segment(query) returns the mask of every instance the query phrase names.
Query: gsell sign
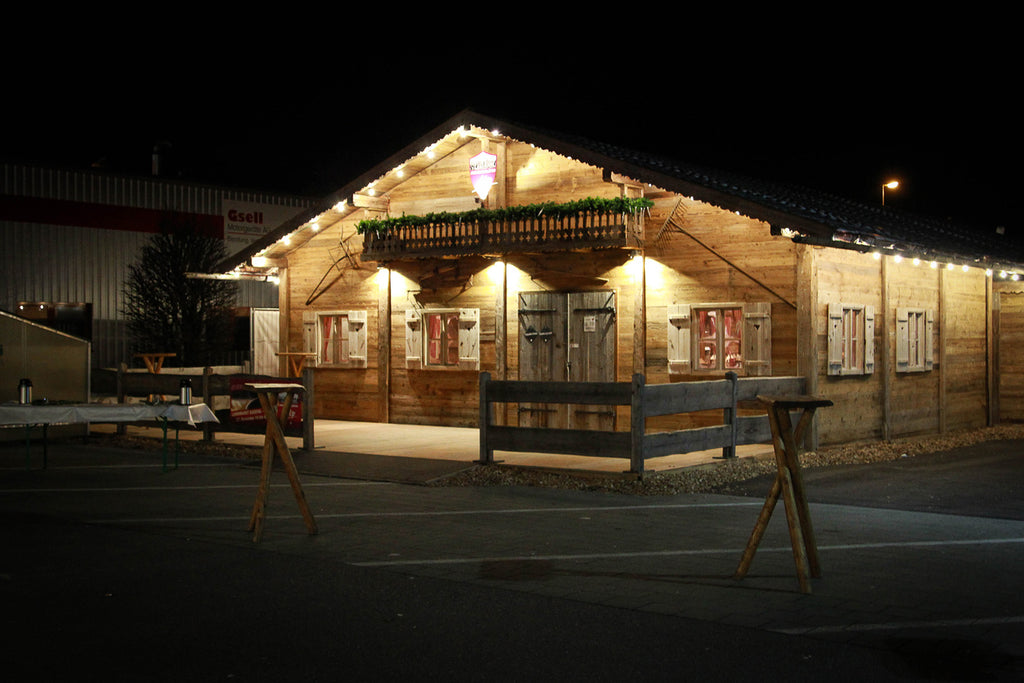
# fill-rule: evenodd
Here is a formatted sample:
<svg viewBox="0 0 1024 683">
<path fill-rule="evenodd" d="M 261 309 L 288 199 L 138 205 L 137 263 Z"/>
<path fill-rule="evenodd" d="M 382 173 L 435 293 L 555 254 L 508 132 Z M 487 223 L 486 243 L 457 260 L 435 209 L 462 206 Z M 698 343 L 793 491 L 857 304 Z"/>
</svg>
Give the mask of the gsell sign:
<svg viewBox="0 0 1024 683">
<path fill-rule="evenodd" d="M 228 221 L 232 223 L 253 224 L 263 225 L 264 221 L 264 215 L 262 211 L 254 211 L 246 212 L 231 208 L 228 212 Z"/>
<path fill-rule="evenodd" d="M 222 208 L 224 223 L 225 246 L 228 253 L 233 254 L 280 225 L 297 213 L 300 208 L 247 202 L 222 201 Z"/>
</svg>

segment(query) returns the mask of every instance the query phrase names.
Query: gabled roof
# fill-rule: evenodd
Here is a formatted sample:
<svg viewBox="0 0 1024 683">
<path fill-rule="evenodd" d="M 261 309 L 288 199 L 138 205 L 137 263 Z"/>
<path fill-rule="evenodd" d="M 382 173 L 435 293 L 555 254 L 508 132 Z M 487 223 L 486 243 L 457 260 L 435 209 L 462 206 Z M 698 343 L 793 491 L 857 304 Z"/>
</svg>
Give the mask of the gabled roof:
<svg viewBox="0 0 1024 683">
<path fill-rule="evenodd" d="M 769 223 L 778 233 L 793 235 L 794 240 L 844 248 L 890 250 L 919 257 L 993 268 L 1021 269 L 1024 265 L 1024 253 L 1019 246 L 994 233 L 989 234 L 960 225 L 905 213 L 888 207 L 867 205 L 811 189 L 752 178 L 738 174 L 705 168 L 643 152 L 503 120 L 468 110 L 457 114 L 255 242 L 218 265 L 218 272 L 227 272 L 263 253 L 280 256 L 301 244 L 301 240 L 284 247 L 281 240 L 323 216 L 334 213 L 334 219 L 352 209 L 353 198 L 436 145 L 441 145 L 458 130 L 469 127 L 528 143 L 628 177 Z"/>
</svg>

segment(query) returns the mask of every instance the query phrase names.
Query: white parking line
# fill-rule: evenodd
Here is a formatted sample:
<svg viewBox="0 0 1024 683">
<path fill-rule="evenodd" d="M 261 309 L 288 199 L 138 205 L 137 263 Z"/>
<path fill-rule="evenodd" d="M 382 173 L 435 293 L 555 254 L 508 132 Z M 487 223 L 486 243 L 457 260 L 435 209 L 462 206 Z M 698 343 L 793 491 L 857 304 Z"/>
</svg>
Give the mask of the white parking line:
<svg viewBox="0 0 1024 683">
<path fill-rule="evenodd" d="M 416 517 L 472 516 L 514 514 L 601 512 L 611 512 L 654 509 L 678 509 L 736 507 L 762 504 L 758 503 L 737 502 L 739 503 L 727 503 L 652 505 L 639 505 L 580 507 L 516 508 L 434 511 L 359 512 L 341 513 L 316 513 L 317 519 L 375 518 Z M 128 518 L 120 519 L 86 520 L 90 523 L 100 524 L 105 523 L 152 523 L 213 520 L 219 521 L 226 518 Z M 284 519 L 302 518 L 297 515 L 283 515 L 269 518 Z M 324 486 L 337 485 L 362 485 L 361 483 L 341 484 L 320 484 Z M 386 482 L 365 482 L 366 485 L 375 484 L 382 484 Z M 285 488 L 286 483 L 277 485 Z"/>
<path fill-rule="evenodd" d="M 615 559 L 645 557 L 666 557 L 692 555 L 739 554 L 744 553 L 744 548 L 727 548 L 717 549 L 705 548 L 656 551 L 649 551 L 561 555 L 536 555 L 472 558 L 446 558 L 373 561 L 351 563 L 357 566 L 370 567 L 385 567 L 390 566 L 464 564 L 488 562 L 558 561 L 568 561 L 602 559 Z M 818 546 L 818 551 L 841 550 L 854 550 L 884 548 L 897 548 L 1024 543 L 1024 538 L 1006 538 L 1004 539 L 993 539 L 917 541 L 853 544 L 830 546 Z M 790 546 L 758 548 L 757 553 L 776 552 L 793 552 Z"/>
</svg>

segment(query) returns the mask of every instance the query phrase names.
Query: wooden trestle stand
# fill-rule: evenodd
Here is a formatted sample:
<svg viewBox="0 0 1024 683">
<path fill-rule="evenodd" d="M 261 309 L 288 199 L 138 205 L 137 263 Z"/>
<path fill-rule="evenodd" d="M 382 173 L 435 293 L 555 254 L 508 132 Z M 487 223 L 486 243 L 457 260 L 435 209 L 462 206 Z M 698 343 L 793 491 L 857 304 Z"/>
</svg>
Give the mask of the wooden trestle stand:
<svg viewBox="0 0 1024 683">
<path fill-rule="evenodd" d="M 286 423 L 293 399 L 293 395 L 304 390 L 302 384 L 245 384 L 256 392 L 267 423 L 265 440 L 263 449 L 260 482 L 250 521 L 249 531 L 254 533 L 253 543 L 261 540 L 270 480 L 275 452 L 279 455 L 286 472 L 309 534 L 316 534 L 318 530 L 316 522 L 307 504 L 294 462 L 291 456 L 278 415 L 277 395 L 281 392 L 285 394 L 281 412 Z"/>
<path fill-rule="evenodd" d="M 814 535 L 799 464 L 800 446 L 817 408 L 834 405 L 830 400 L 807 396 L 758 396 L 759 400 L 766 405 L 772 434 L 777 471 L 777 475 L 760 513 L 735 575 L 738 580 L 746 575 L 780 495 L 783 499 L 800 589 L 804 593 L 811 593 L 809 577 L 820 577 L 820 567 Z M 792 424 L 790 410 L 802 410 L 795 430 Z"/>
</svg>

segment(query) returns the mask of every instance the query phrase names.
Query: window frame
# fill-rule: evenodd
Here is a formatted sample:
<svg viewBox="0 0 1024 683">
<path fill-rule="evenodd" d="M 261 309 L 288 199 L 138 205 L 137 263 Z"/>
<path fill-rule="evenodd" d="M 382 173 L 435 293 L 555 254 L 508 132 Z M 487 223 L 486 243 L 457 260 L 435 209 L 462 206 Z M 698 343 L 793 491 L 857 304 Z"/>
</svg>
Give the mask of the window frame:
<svg viewBox="0 0 1024 683">
<path fill-rule="evenodd" d="M 896 372 L 901 373 L 927 372 L 932 370 L 934 365 L 933 357 L 934 353 L 933 343 L 934 315 L 932 310 L 923 308 L 901 308 L 896 308 Z"/>
<path fill-rule="evenodd" d="M 771 376 L 771 304 L 767 302 L 715 302 L 692 304 L 672 304 L 668 305 L 667 360 L 669 374 L 702 375 L 715 375 L 731 371 L 742 376 Z M 701 339 L 700 329 L 702 311 L 717 311 L 720 315 L 717 320 L 724 321 L 724 313 L 728 310 L 739 310 L 738 335 L 725 335 L 725 324 L 717 324 L 716 341 L 719 350 L 724 350 L 727 341 L 734 340 L 740 344 L 740 367 L 727 367 L 722 353 L 716 353 L 716 362 L 713 368 L 698 368 Z"/>
<path fill-rule="evenodd" d="M 326 310 L 324 311 L 309 311 L 304 314 L 304 344 L 306 352 L 315 353 L 315 366 L 319 368 L 355 368 L 366 367 L 367 361 L 366 342 L 367 328 L 367 316 L 365 310 Z M 332 327 L 344 335 L 347 351 L 335 358 L 324 358 L 327 345 L 336 343 L 336 339 L 325 339 L 324 322 L 330 318 L 343 319 L 343 327 L 336 324 Z"/>
<path fill-rule="evenodd" d="M 411 369 L 419 369 L 435 371 L 479 370 L 480 362 L 479 337 L 479 308 L 423 308 L 425 309 L 406 309 L 406 368 Z M 437 363 L 430 360 L 430 345 L 432 341 L 430 319 L 435 316 L 444 321 L 441 335 L 435 340 L 442 342 L 447 339 L 446 355 L 450 362 Z M 456 333 L 452 334 L 450 326 L 453 322 L 456 326 Z M 455 357 L 450 355 L 455 350 Z"/>
<path fill-rule="evenodd" d="M 691 307 L 691 355 L 692 373 L 697 374 L 717 374 L 731 371 L 739 374 L 744 371 L 743 343 L 744 333 L 742 304 L 738 305 L 724 304 L 726 305 L 695 305 Z M 740 358 L 739 364 L 730 366 L 726 362 L 730 355 L 726 351 L 730 343 L 739 348 Z M 706 367 L 701 364 L 707 344 L 713 345 L 715 349 L 713 365 Z M 702 328 L 708 320 L 712 322 L 714 328 L 709 335 Z M 732 334 L 727 334 L 727 321 L 731 317 L 733 327 Z"/>
<path fill-rule="evenodd" d="M 874 370 L 874 320 L 875 312 L 873 306 L 857 303 L 829 303 L 828 308 L 828 374 L 836 376 L 851 376 L 872 374 Z"/>
</svg>

